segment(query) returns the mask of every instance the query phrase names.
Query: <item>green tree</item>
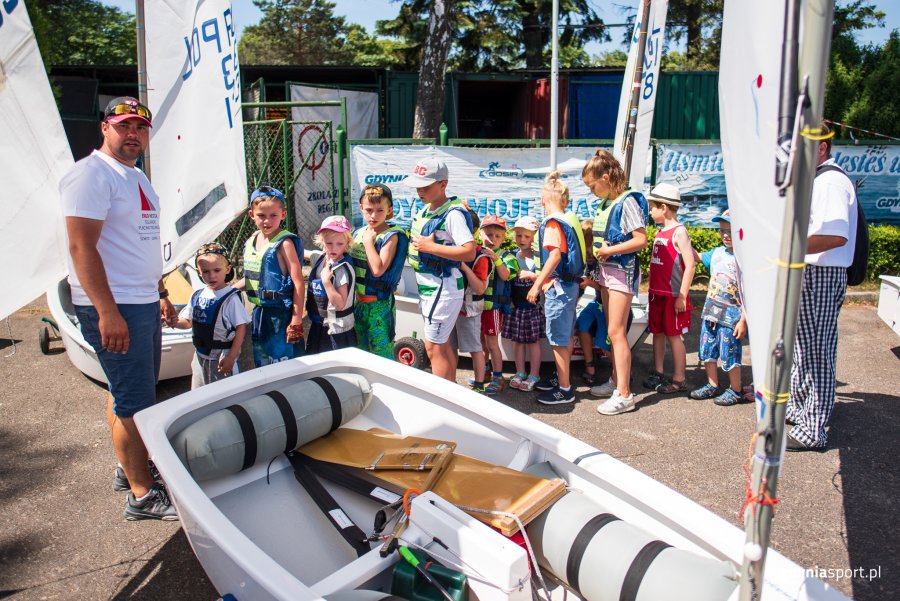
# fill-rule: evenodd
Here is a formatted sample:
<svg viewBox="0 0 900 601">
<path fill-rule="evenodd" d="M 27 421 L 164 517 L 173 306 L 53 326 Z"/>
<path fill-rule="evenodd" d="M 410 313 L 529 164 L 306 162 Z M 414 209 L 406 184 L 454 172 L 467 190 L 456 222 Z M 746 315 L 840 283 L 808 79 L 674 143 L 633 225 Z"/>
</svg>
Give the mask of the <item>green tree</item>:
<svg viewBox="0 0 900 601">
<path fill-rule="evenodd" d="M 35 0 L 27 2 L 27 6 L 45 66 L 56 65 L 111 65 L 134 64 L 136 60 L 136 40 L 134 16 L 115 7 L 106 6 L 95 0 Z"/>
<path fill-rule="evenodd" d="M 723 0 L 673 0 L 669 2 L 666 23 L 666 37 L 670 44 L 684 41 L 686 50 L 679 59 L 679 68 L 689 70 L 717 70 L 719 63 L 723 10 Z"/>
<path fill-rule="evenodd" d="M 335 3 L 325 0 L 254 0 L 254 4 L 262 11 L 263 16 L 259 23 L 246 28 L 239 43 L 239 52 L 242 64 L 295 65 L 348 65 L 383 66 L 388 59 L 390 47 L 380 45 L 360 25 L 347 23 L 345 18 L 334 14 Z"/>
<path fill-rule="evenodd" d="M 885 45 L 880 48 L 869 48 L 864 52 L 863 67 L 865 74 L 861 79 L 859 92 L 848 106 L 841 121 L 861 128 L 900 138 L 900 103 L 895 92 L 900 89 L 900 33 L 894 29 Z"/>
</svg>

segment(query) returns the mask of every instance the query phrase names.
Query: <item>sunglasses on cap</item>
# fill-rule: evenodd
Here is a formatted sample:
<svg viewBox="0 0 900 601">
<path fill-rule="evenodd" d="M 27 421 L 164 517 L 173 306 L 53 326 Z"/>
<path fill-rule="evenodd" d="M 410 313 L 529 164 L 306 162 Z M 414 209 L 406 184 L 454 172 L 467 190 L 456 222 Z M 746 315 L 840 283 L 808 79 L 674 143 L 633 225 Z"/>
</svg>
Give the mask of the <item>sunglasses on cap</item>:
<svg viewBox="0 0 900 601">
<path fill-rule="evenodd" d="M 273 197 L 279 199 L 284 204 L 286 204 L 285 197 L 281 191 L 273 187 L 266 185 L 259 186 L 251 195 L 250 198 L 251 205 L 257 198 L 264 197 Z"/>
<path fill-rule="evenodd" d="M 142 104 L 126 101 L 107 108 L 104 115 L 104 120 L 117 116 L 133 114 L 143 118 L 148 121 L 152 121 L 152 115 L 150 110 Z"/>
</svg>

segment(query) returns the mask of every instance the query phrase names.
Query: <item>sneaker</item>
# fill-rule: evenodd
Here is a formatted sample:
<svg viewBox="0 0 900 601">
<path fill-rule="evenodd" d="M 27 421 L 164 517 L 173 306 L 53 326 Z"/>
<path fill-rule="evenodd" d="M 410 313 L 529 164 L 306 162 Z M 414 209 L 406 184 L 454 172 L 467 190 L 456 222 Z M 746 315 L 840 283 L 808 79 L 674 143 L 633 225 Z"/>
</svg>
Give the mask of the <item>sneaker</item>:
<svg viewBox="0 0 900 601">
<path fill-rule="evenodd" d="M 520 389 L 523 382 L 527 375 L 521 373 L 517 373 L 509 379 L 509 385 L 510 388 Z"/>
<path fill-rule="evenodd" d="M 666 383 L 669 381 L 667 377 L 663 373 L 653 370 L 647 378 L 642 382 L 642 386 L 647 389 L 656 390 L 659 385 Z"/>
<path fill-rule="evenodd" d="M 470 389 L 475 392 L 478 393 L 483 394 L 487 394 L 487 390 L 485 384 L 481 383 L 478 383 L 471 385 Z"/>
<path fill-rule="evenodd" d="M 728 387 L 723 393 L 714 399 L 714 404 L 721 406 L 731 406 L 737 404 L 743 400 L 741 394 Z"/>
<path fill-rule="evenodd" d="M 178 519 L 177 509 L 171 502 L 165 489 L 156 482 L 145 497 L 140 500 L 136 499 L 133 493 L 129 492 L 127 496 L 124 512 L 124 516 L 127 520 L 156 519 L 171 521 Z"/>
<path fill-rule="evenodd" d="M 574 387 L 570 387 L 569 391 L 564 391 L 557 386 L 555 389 L 541 393 L 537 398 L 538 402 L 546 405 L 565 404 L 574 402 L 575 398 L 575 394 Z"/>
<path fill-rule="evenodd" d="M 632 411 L 635 407 L 635 401 L 633 393 L 627 398 L 620 395 L 616 389 L 612 397 L 597 406 L 598 413 L 605 415 L 615 415 L 626 412 Z"/>
<path fill-rule="evenodd" d="M 707 383 L 700 387 L 690 392 L 689 397 L 695 400 L 707 400 L 716 397 L 718 392 L 718 388 L 708 383 Z"/>
<path fill-rule="evenodd" d="M 519 387 L 520 390 L 529 392 L 534 390 L 539 380 L 534 376 L 529 375 L 522 381 Z"/>
<path fill-rule="evenodd" d="M 117 465 L 114 476 L 113 485 L 114 492 L 130 491 L 130 484 L 121 465 Z M 151 476 L 155 482 L 162 482 L 162 477 L 152 461 L 148 461 L 148 465 Z"/>
<path fill-rule="evenodd" d="M 606 382 L 597 386 L 593 386 L 590 390 L 590 394 L 597 397 L 609 397 L 613 395 L 616 390 L 616 385 L 611 378 Z"/>
<path fill-rule="evenodd" d="M 558 387 L 559 383 L 557 375 L 555 371 L 552 375 L 546 378 L 542 379 L 535 384 L 534 388 L 541 391 L 551 391 Z"/>
</svg>

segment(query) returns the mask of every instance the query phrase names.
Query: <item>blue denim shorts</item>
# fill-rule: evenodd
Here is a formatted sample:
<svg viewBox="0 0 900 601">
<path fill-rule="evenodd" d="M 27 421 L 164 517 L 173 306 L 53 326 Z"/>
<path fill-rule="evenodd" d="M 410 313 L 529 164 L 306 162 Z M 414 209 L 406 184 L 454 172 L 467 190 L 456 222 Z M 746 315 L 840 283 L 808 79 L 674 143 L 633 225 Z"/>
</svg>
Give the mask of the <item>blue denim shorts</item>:
<svg viewBox="0 0 900 601">
<path fill-rule="evenodd" d="M 153 405 L 156 401 L 156 386 L 160 369 L 162 340 L 160 307 L 158 302 L 146 304 L 117 304 L 118 309 L 127 324 L 129 333 L 129 348 L 125 354 L 108 352 L 102 346 L 98 313 L 93 306 L 74 306 L 83 337 L 93 347 L 108 382 L 113 399 L 113 411 L 116 416 L 129 418 L 139 411 Z"/>
<path fill-rule="evenodd" d="M 568 346 L 574 333 L 575 323 L 575 317 L 579 286 L 577 282 L 566 282 L 558 281 L 545 292 L 544 310 L 546 321 L 546 336 L 551 346 Z"/>
</svg>

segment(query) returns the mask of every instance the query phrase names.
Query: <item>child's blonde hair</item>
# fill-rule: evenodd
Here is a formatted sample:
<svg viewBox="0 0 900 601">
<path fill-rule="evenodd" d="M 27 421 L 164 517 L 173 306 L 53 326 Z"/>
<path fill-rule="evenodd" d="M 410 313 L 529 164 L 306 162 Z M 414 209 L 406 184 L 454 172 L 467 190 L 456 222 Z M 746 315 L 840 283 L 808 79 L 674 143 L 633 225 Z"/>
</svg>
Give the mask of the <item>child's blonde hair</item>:
<svg viewBox="0 0 900 601">
<path fill-rule="evenodd" d="M 609 151 L 602 149 L 598 149 L 584 167 L 582 171 L 582 179 L 589 175 L 594 179 L 600 179 L 604 174 L 608 174 L 611 190 L 611 194 L 610 198 L 617 198 L 624 192 L 627 187 L 627 180 L 624 172 L 618 160 Z"/>
<path fill-rule="evenodd" d="M 325 230 L 324 232 L 318 233 L 313 237 L 313 244 L 323 251 L 325 250 L 325 236 L 329 234 L 334 234 L 342 236 L 345 240 L 349 249 L 349 246 L 353 240 L 350 232 L 339 232 L 332 230 Z"/>
<path fill-rule="evenodd" d="M 548 194 L 550 199 L 555 203 L 559 205 L 564 209 L 569 206 L 570 199 L 568 186 L 560 180 L 560 171 L 556 170 L 546 176 L 544 182 L 543 193 Z"/>
</svg>

